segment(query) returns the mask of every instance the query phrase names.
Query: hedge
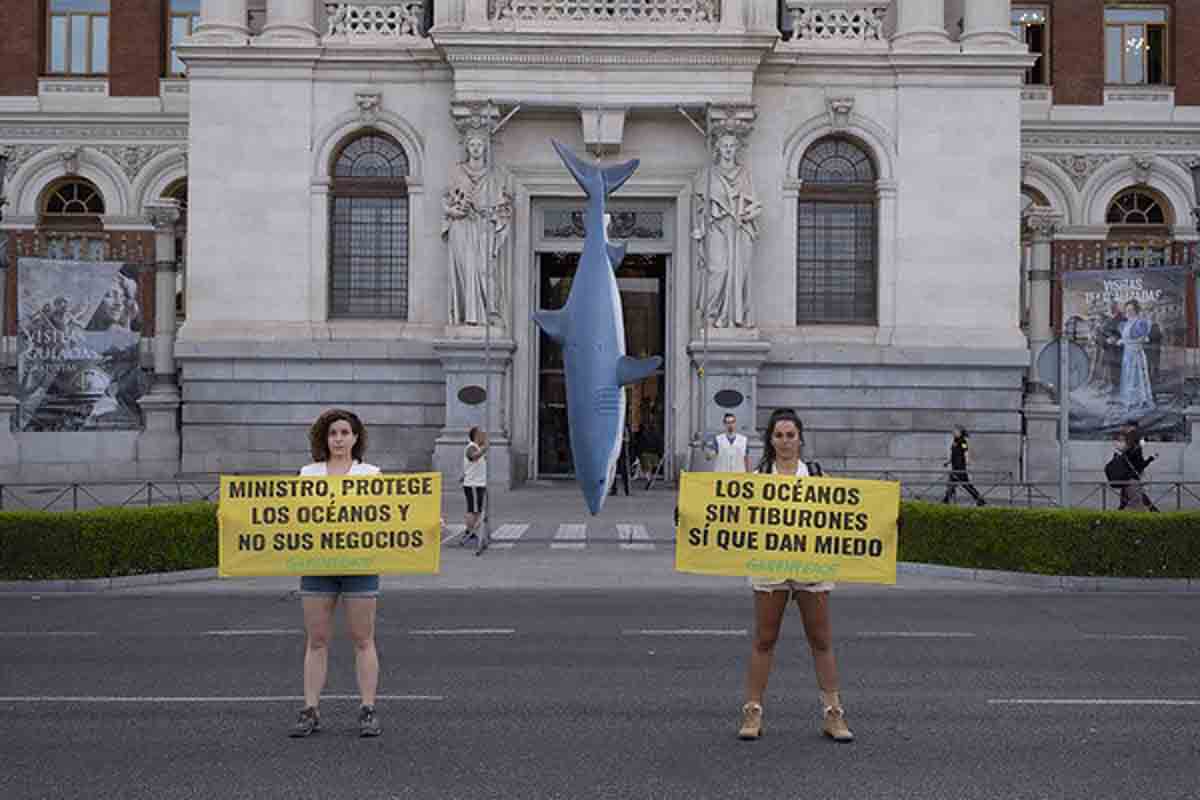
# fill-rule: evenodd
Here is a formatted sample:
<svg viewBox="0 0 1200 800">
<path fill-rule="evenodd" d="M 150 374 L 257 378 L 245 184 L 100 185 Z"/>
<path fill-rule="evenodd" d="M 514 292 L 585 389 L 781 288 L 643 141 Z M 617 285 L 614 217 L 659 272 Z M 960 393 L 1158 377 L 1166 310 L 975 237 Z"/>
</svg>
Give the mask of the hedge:
<svg viewBox="0 0 1200 800">
<path fill-rule="evenodd" d="M 1200 512 L 1147 513 L 1067 509 L 965 508 L 920 502 L 904 502 L 901 513 L 899 560 L 1053 575 L 1172 578 L 1200 578 Z"/>
<path fill-rule="evenodd" d="M 1140 513 L 992 507 L 972 508 L 905 501 L 901 507 L 900 561 L 1059 575 L 1135 577 L 1200 578 L 1200 512 Z M 217 566 L 217 531 L 215 505 L 205 503 L 145 508 L 115 508 L 78 512 L 0 512 L 0 579 L 70 579 L 119 576 Z"/>
<path fill-rule="evenodd" d="M 210 567 L 217 564 L 217 523 L 214 505 L 205 502 L 146 508 L 107 508 L 76 512 L 0 511 L 0 579 L 73 579 L 120 576 Z"/>
</svg>

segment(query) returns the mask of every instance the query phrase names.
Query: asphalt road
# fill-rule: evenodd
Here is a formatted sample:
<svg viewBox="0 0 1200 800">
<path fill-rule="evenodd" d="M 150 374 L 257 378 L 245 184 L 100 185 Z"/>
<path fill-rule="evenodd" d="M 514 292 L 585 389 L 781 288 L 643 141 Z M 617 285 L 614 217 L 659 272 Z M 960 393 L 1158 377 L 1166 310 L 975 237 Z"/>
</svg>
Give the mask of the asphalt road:
<svg viewBox="0 0 1200 800">
<path fill-rule="evenodd" d="M 787 619 L 766 711 L 767 735 L 749 744 L 734 738 L 749 646 L 750 594 L 723 584 L 719 590 L 388 590 L 382 601 L 380 622 L 382 738 L 357 739 L 351 653 L 344 637 L 335 644 L 328 694 L 348 696 L 323 702 L 324 732 L 304 741 L 286 738 L 299 704 L 301 643 L 298 602 L 288 590 L 242 592 L 229 583 L 211 591 L 135 591 L 86 596 L 0 596 L 0 798 L 923 798 L 1195 798 L 1200 796 L 1200 628 L 1196 597 L 1185 595 L 1093 595 L 839 586 L 832 603 L 847 715 L 859 741 L 841 746 L 820 738 L 815 684 L 797 614 Z"/>
</svg>

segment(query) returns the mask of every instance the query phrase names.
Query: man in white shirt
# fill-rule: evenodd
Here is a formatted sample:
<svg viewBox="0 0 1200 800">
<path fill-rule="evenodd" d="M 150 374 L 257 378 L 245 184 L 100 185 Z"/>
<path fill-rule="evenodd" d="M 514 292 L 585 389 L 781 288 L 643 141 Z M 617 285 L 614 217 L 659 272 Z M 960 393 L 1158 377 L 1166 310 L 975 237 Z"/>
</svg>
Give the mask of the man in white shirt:
<svg viewBox="0 0 1200 800">
<path fill-rule="evenodd" d="M 717 450 L 714 471 L 719 472 L 751 472 L 747 437 L 737 432 L 737 423 L 736 416 L 731 413 L 726 413 L 723 418 L 725 431 L 716 437 Z"/>
</svg>

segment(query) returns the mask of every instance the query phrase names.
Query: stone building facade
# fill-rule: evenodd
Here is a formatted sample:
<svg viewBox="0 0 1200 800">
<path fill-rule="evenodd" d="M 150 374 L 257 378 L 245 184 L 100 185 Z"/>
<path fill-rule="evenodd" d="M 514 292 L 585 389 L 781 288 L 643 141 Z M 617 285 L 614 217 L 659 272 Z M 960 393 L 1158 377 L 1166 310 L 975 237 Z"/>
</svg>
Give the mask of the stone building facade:
<svg viewBox="0 0 1200 800">
<path fill-rule="evenodd" d="M 633 4 L 601 0 L 452 0 L 363 3 L 277 0 L 39 0 L 0 8 L 0 82 L 0 146 L 7 149 L 5 364 L 15 363 L 16 259 L 46 253 L 55 241 L 99 241 L 106 258 L 142 264 L 144 367 L 154 374 L 142 431 L 28 432 L 0 424 L 0 477 L 22 480 L 289 469 L 306 460 L 306 426 L 323 407 L 350 405 L 371 425 L 373 460 L 390 469 L 457 468 L 468 427 L 487 423 L 503 483 L 565 474 L 561 361 L 530 321 L 531 311 L 562 301 L 581 245 L 581 194 L 549 145 L 551 138 L 607 164 L 640 158 L 638 173 L 611 200 L 610 238 L 628 244 L 619 278 L 631 354 L 665 354 L 663 374 L 630 391 L 631 426 L 657 435 L 668 471 L 688 467 L 697 433 L 715 430 L 725 409 L 754 429 L 776 405 L 802 412 L 811 454 L 831 470 L 938 469 L 952 423 L 972 430 L 976 463 L 997 471 L 1039 478 L 1057 455 L 1049 449 L 1053 408 L 1029 381 L 1031 353 L 1053 334 L 1058 270 L 1082 268 L 1148 240 L 1172 262 L 1192 257 L 1188 165 L 1200 152 L 1200 12 L 1183 3 L 1148 3 L 1166 22 L 1142 22 L 1141 68 L 1106 76 L 1105 35 L 1112 3 L 1072 0 L 1025 4 L 999 0 L 647 0 Z M 53 34 L 76 2 L 98 7 L 108 36 L 105 63 L 59 64 Z M 1170 221 L 1153 231 L 1111 230 L 1108 206 L 1134 189 L 1164 206 Z M 46 200 L 60 186 L 94 187 L 104 206 L 85 221 L 50 218 Z M 742 316 L 703 315 L 723 286 L 736 287 Z M 1186 474 L 1195 452 L 1185 441 L 1168 445 L 1165 473 Z M 472 275 L 483 298 L 473 318 L 449 300 Z M 1078 442 L 1075 463 L 1090 477 L 1094 444 Z"/>
</svg>

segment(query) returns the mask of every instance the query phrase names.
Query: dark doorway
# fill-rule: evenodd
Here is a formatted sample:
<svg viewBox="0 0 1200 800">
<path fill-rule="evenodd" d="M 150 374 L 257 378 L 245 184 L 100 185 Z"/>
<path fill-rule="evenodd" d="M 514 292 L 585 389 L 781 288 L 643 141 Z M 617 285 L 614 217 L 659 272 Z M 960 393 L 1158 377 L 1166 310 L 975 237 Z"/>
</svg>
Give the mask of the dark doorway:
<svg viewBox="0 0 1200 800">
<path fill-rule="evenodd" d="M 666 287 L 667 256 L 662 254 L 628 254 L 616 274 L 623 311 L 627 353 L 636 358 L 665 353 Z M 543 333 L 539 333 L 539 371 L 537 437 L 537 473 L 540 478 L 573 478 L 573 470 L 568 430 L 566 392 L 561 347 Z M 626 389 L 627 405 L 626 420 L 630 433 L 630 457 L 651 471 L 664 454 L 665 372 L 660 369 L 654 376 Z M 559 309 L 565 304 L 580 256 L 577 252 L 539 253 L 538 306 L 545 310 Z"/>
</svg>

